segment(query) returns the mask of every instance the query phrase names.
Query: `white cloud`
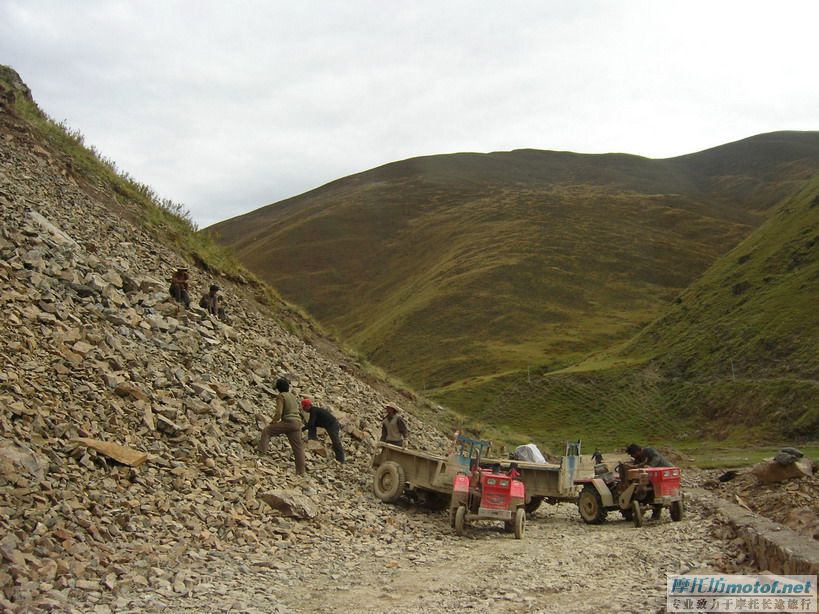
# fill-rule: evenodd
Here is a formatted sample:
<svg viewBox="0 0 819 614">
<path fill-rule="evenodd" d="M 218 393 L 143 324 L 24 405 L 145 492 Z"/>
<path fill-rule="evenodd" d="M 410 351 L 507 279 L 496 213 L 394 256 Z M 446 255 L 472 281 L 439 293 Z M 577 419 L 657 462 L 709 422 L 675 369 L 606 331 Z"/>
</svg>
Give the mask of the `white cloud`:
<svg viewBox="0 0 819 614">
<path fill-rule="evenodd" d="M 0 0 L 0 60 L 18 70 L 45 111 L 84 133 L 88 141 L 162 195 L 185 203 L 200 223 L 207 224 L 307 190 L 344 175 L 410 156 L 459 151 L 491 151 L 525 147 L 592 152 L 621 151 L 654 157 L 683 154 L 763 132 L 784 129 L 819 130 L 819 91 L 813 82 L 818 4 L 812 0 L 778 3 L 732 0 L 723 2 L 648 0 L 615 3 L 602 1 L 431 2 L 395 3 L 350 0 L 345 2 L 148 2 Z"/>
</svg>

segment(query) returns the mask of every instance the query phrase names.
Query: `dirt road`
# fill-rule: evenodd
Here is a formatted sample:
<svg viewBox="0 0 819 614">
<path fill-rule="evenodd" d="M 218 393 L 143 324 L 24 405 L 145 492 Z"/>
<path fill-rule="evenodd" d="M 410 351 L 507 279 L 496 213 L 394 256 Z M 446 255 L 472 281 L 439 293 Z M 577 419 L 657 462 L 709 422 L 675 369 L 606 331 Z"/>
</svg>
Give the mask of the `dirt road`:
<svg viewBox="0 0 819 614">
<path fill-rule="evenodd" d="M 727 545 L 711 536 L 712 521 L 692 510 L 682 522 L 673 524 L 667 516 L 638 530 L 614 513 L 602 526 L 583 525 L 573 504 L 542 508 L 528 524 L 524 540 L 520 541 L 488 524 L 476 525 L 465 538 L 455 537 L 443 514 L 383 505 L 380 510 L 390 515 L 401 529 L 395 533 L 334 540 L 297 539 L 294 543 L 283 542 L 270 553 L 210 552 L 200 560 L 190 560 L 187 573 L 201 580 L 187 595 L 169 599 L 158 593 L 146 592 L 129 601 L 128 605 L 172 612 L 302 612 L 307 613 L 392 612 L 654 612 L 665 605 L 665 575 L 707 566 Z"/>
</svg>

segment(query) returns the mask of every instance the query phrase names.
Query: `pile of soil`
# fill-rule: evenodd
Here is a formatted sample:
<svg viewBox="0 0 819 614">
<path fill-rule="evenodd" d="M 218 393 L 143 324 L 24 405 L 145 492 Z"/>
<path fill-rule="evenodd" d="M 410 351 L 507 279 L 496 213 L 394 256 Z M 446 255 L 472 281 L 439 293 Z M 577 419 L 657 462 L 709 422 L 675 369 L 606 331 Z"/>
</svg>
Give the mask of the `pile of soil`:
<svg viewBox="0 0 819 614">
<path fill-rule="evenodd" d="M 741 473 L 728 482 L 720 482 L 717 478 L 725 472 L 718 470 L 708 472 L 710 478 L 703 483 L 704 487 L 719 493 L 723 497 L 733 501 L 757 513 L 814 539 L 819 541 L 819 476 L 814 462 L 814 474 L 808 477 L 798 478 L 770 484 L 762 484 L 749 471 Z"/>
</svg>

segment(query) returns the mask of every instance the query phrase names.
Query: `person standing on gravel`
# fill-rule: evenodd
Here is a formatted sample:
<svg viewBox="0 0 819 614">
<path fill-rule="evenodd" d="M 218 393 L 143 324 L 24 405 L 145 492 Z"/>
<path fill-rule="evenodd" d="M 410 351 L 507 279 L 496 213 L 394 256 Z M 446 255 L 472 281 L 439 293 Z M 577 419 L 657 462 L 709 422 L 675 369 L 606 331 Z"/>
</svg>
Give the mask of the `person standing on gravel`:
<svg viewBox="0 0 819 614">
<path fill-rule="evenodd" d="M 324 428 L 330 437 L 334 454 L 337 461 L 343 464 L 345 461 L 345 456 L 340 437 L 340 427 L 338 421 L 329 410 L 313 404 L 311 399 L 302 399 L 301 404 L 302 412 L 308 414 L 307 423 L 301 428 L 308 431 L 308 440 L 317 440 L 317 427 Z"/>
<path fill-rule="evenodd" d="M 603 462 L 603 456 L 599 449 L 595 449 L 594 453 L 592 455 L 592 459 L 595 465 Z"/>
<path fill-rule="evenodd" d="M 276 399 L 276 415 L 269 425 L 262 430 L 258 448 L 261 453 L 266 453 L 268 449 L 268 443 L 271 436 L 283 434 L 287 437 L 294 455 L 297 475 L 303 475 L 305 471 L 305 458 L 301 433 L 302 421 L 299 412 L 299 403 L 295 396 L 290 390 L 289 380 L 280 377 L 275 383 L 275 387 L 279 394 Z"/>
<path fill-rule="evenodd" d="M 645 466 L 652 467 L 672 467 L 673 465 L 666 460 L 656 449 L 648 447 L 643 448 L 637 444 L 633 443 L 626 448 L 626 452 L 635 460 L 635 467 L 641 467 Z"/>
<path fill-rule="evenodd" d="M 405 438 L 408 436 L 408 430 L 405 421 L 398 415 L 400 408 L 396 405 L 392 403 L 386 403 L 385 408 L 387 413 L 382 422 L 382 432 L 380 441 L 390 444 L 399 446 L 403 446 Z"/>
</svg>

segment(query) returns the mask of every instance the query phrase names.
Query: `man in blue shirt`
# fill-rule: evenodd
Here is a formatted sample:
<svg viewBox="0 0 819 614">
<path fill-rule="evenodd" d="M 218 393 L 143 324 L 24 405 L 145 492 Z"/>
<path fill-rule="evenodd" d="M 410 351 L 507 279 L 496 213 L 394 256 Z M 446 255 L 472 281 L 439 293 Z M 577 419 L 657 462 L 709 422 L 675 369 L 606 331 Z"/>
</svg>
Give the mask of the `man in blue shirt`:
<svg viewBox="0 0 819 614">
<path fill-rule="evenodd" d="M 308 440 L 317 440 L 317 427 L 324 428 L 330 437 L 336 460 L 340 463 L 345 463 L 345 456 L 340 437 L 340 429 L 338 421 L 329 410 L 318 406 L 314 406 L 311 399 L 302 399 L 301 406 L 303 412 L 310 415 L 302 430 L 308 430 Z"/>
</svg>

